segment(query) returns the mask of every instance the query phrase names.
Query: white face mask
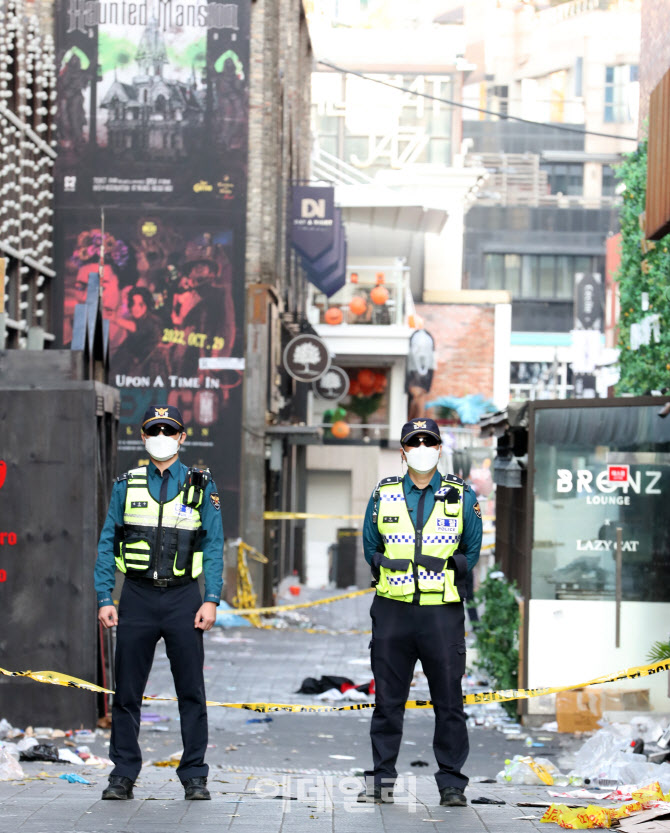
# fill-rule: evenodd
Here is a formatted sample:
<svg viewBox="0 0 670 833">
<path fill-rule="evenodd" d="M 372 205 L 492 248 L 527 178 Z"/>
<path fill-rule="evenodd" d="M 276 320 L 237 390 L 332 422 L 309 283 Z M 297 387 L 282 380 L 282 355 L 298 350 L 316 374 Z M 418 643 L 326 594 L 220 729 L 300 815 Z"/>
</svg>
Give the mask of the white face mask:
<svg viewBox="0 0 670 833">
<path fill-rule="evenodd" d="M 160 461 L 164 461 L 169 459 L 178 453 L 179 448 L 178 435 L 171 437 L 165 435 L 161 432 L 158 436 L 150 436 L 146 438 L 145 446 L 147 451 L 154 460 Z"/>
<path fill-rule="evenodd" d="M 422 444 L 419 447 L 410 449 L 405 451 L 405 457 L 409 468 L 419 473 L 426 473 L 435 468 L 438 462 L 440 454 L 440 446 L 428 447 Z"/>
</svg>

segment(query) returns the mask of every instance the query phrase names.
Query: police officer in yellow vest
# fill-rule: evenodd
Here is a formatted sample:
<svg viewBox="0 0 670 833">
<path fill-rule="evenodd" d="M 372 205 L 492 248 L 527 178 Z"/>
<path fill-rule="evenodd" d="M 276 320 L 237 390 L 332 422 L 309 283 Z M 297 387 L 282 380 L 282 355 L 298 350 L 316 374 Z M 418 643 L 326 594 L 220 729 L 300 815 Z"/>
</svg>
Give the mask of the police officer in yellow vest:
<svg viewBox="0 0 670 833">
<path fill-rule="evenodd" d="M 433 750 L 439 767 L 435 775 L 442 806 L 466 806 L 464 791 L 469 779 L 461 771 L 470 750 L 462 699 L 461 679 L 465 671 L 464 597 L 466 576 L 479 559 L 482 535 L 481 511 L 474 492 L 459 478 L 453 475 L 441 476 L 437 469 L 441 448 L 440 429 L 432 419 L 422 418 L 405 423 L 401 435 L 401 457 L 409 469 L 405 477 L 389 477 L 379 482 L 370 499 L 365 517 L 363 534 L 364 554 L 372 569 L 376 591 L 371 608 L 372 628 L 371 657 L 376 703 L 371 723 L 373 769 L 365 773 L 365 787 L 358 800 L 390 804 L 397 775 L 396 764 L 401 742 L 404 713 L 416 662 L 420 660 L 428 681 L 435 715 Z"/>
<path fill-rule="evenodd" d="M 143 761 L 138 741 L 141 703 L 158 640 L 163 636 L 179 702 L 181 731 L 184 749 L 177 772 L 185 790 L 185 799 L 210 799 L 207 783 L 208 767 L 204 761 L 208 737 L 206 700 L 203 673 L 203 632 L 213 626 L 222 586 L 223 558 L 223 535 L 219 497 L 209 471 L 185 467 L 177 457 L 186 436 L 183 419 L 178 409 L 171 406 L 151 406 L 144 415 L 141 435 L 151 462 L 116 478 L 107 517 L 100 536 L 95 573 L 100 622 L 107 628 L 117 625 L 114 692 L 110 752 L 114 766 L 102 799 L 130 799 Z M 126 575 L 117 612 L 111 596 L 115 584 L 115 567 Z M 204 572 L 205 593 L 203 601 L 196 578 Z"/>
</svg>

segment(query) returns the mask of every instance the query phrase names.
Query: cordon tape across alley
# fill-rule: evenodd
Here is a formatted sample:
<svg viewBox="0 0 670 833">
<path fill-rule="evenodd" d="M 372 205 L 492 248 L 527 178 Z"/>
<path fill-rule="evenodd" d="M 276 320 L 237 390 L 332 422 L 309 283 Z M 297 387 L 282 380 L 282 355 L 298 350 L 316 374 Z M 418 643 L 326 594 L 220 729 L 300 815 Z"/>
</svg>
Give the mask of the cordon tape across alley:
<svg viewBox="0 0 670 833">
<path fill-rule="evenodd" d="M 472 704 L 523 699 L 580 688 L 646 676 L 670 670 L 670 658 L 647 665 L 634 667 L 610 675 L 606 675 L 584 682 L 565 686 L 547 687 L 532 689 L 516 689 L 468 694 L 463 697 L 464 704 Z M 261 703 L 234 703 L 214 701 L 207 701 L 207 706 L 242 709 L 258 712 L 295 712 L 299 713 L 320 712 L 355 711 L 374 708 L 375 703 L 360 703 L 344 706 L 315 706 L 295 704 Z M 14 672 L 0 668 L 0 674 L 15 677 L 26 677 L 38 682 L 77 688 L 94 692 L 107 693 L 114 693 L 113 691 L 77 678 L 51 671 L 36 671 Z M 406 702 L 406 709 L 432 708 L 432 700 L 415 700 Z M 167 698 L 146 696 L 142 699 L 149 701 L 176 701 L 176 698 Z"/>
</svg>

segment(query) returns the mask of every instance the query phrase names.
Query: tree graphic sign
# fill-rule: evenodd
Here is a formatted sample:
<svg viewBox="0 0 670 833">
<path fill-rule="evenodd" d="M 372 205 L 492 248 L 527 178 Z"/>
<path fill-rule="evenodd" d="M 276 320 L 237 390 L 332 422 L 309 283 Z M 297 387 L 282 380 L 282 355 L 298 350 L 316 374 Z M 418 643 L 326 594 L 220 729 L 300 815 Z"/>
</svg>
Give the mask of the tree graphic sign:
<svg viewBox="0 0 670 833">
<path fill-rule="evenodd" d="M 306 334 L 302 334 L 291 340 L 285 348 L 283 356 L 283 364 L 289 374 L 298 381 L 311 382 L 321 378 L 330 368 L 330 355 L 324 342 L 316 336 Z"/>
<path fill-rule="evenodd" d="M 329 370 L 319 379 L 313 382 L 312 389 L 318 398 L 330 401 L 338 401 L 345 397 L 349 390 L 349 378 L 346 372 L 340 368 L 332 365 Z"/>
</svg>

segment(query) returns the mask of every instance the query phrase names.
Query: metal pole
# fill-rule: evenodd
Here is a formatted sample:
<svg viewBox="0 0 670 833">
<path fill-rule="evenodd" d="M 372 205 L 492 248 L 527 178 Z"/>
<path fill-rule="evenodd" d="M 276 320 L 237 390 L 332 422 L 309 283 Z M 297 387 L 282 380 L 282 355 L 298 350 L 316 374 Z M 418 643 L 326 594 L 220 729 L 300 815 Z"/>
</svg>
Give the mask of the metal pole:
<svg viewBox="0 0 670 833">
<path fill-rule="evenodd" d="M 619 649 L 620 645 L 621 610 L 622 590 L 622 528 L 617 526 L 616 531 L 616 593 L 615 616 L 615 647 Z"/>
</svg>

